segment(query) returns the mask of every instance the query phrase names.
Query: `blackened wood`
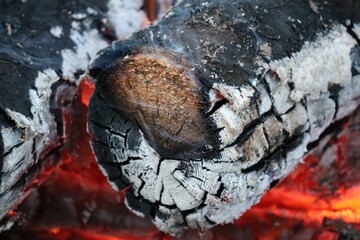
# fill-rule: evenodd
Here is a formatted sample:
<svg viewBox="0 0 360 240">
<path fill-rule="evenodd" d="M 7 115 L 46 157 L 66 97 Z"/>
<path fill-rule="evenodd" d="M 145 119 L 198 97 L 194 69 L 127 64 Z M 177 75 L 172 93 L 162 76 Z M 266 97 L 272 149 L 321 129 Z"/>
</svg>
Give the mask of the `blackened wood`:
<svg viewBox="0 0 360 240">
<path fill-rule="evenodd" d="M 126 204 L 137 214 L 150 216 L 159 229 L 176 235 L 187 227 L 205 230 L 217 224 L 232 221 L 257 201 L 273 182 L 289 173 L 303 159 L 308 144 L 317 140 L 321 134 L 332 122 L 340 119 L 351 113 L 359 103 L 360 90 L 358 68 L 360 5 L 358 1 L 286 1 L 191 1 L 184 0 L 174 7 L 162 20 L 135 34 L 126 41 L 117 42 L 100 52 L 90 65 L 89 74 L 96 82 L 95 91 L 90 103 L 89 128 L 94 136 L 93 145 L 99 163 L 115 187 L 119 189 L 130 186 Z M 194 109 L 185 101 L 179 104 L 188 92 L 188 102 L 200 102 Z M 172 91 L 173 86 L 187 83 L 188 89 L 182 86 Z"/>
<path fill-rule="evenodd" d="M 63 123 L 61 116 L 53 113 L 60 113 L 74 94 L 75 88 L 79 75 L 83 73 L 88 60 L 102 47 L 106 46 L 106 41 L 102 37 L 101 30 L 103 26 L 101 20 L 106 17 L 107 7 L 107 2 L 94 0 L 86 1 L 79 0 L 75 1 L 40 1 L 36 0 L 20 1 L 5 0 L 0 2 L 1 15 L 0 20 L 0 161 L 0 220 L 5 215 L 28 195 L 31 189 L 44 180 L 40 176 L 45 177 L 58 162 L 61 148 L 66 142 L 66 133 L 61 132 Z M 61 88 L 61 97 L 55 94 Z M 76 82 L 73 85 L 63 82 Z"/>
</svg>

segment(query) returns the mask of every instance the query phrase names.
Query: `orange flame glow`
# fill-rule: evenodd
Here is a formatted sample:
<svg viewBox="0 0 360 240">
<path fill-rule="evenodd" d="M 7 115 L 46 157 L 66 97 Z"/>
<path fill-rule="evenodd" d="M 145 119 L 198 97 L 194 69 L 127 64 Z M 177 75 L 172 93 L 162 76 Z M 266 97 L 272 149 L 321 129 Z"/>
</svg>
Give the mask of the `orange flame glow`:
<svg viewBox="0 0 360 240">
<path fill-rule="evenodd" d="M 343 189 L 339 190 L 340 193 L 329 199 L 329 197 L 324 198 L 299 191 L 290 191 L 285 188 L 279 187 L 271 190 L 264 196 L 260 204 L 254 209 L 258 208 L 263 210 L 268 209 L 274 214 L 281 216 L 284 216 L 301 219 L 321 221 L 325 218 L 330 218 L 334 219 L 341 218 L 344 222 L 360 223 L 360 187 L 354 187 L 350 189 Z"/>
</svg>

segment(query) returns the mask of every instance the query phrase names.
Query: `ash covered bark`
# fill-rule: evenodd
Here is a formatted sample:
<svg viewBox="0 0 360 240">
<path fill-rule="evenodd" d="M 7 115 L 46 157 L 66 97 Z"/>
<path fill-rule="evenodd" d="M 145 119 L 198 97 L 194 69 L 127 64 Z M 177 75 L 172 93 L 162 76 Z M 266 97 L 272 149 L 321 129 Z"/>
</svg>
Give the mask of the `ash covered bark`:
<svg viewBox="0 0 360 240">
<path fill-rule="evenodd" d="M 96 87 L 90 103 L 89 128 L 94 137 L 92 144 L 101 168 L 116 189 L 130 187 L 126 192 L 127 206 L 137 214 L 149 216 L 161 230 L 177 235 L 186 227 L 205 230 L 217 224 L 230 222 L 256 203 L 273 182 L 285 176 L 302 160 L 307 151 L 307 146 L 318 139 L 321 133 L 333 122 L 351 113 L 359 104 L 360 86 L 359 57 L 360 3 L 355 1 L 267 1 L 184 1 L 174 7 L 162 20 L 135 34 L 128 40 L 116 43 L 100 52 L 90 65 L 88 74 L 96 80 Z"/>
<path fill-rule="evenodd" d="M 138 12 L 139 23 L 144 18 L 144 14 L 138 11 L 140 1 L 133 1 L 131 7 L 122 1 L 81 0 L 73 1 L 40 1 L 36 0 L 20 1 L 3 0 L 0 4 L 1 11 L 0 22 L 0 170 L 0 220 L 28 194 L 32 187 L 38 184 L 40 175 L 44 177 L 58 161 L 61 147 L 65 146 L 69 133 L 62 118 L 62 111 L 68 111 L 79 80 L 79 76 L 84 73 L 89 60 L 101 49 L 107 46 L 107 40 L 116 39 L 117 34 L 116 29 L 112 29 L 111 25 L 119 20 L 113 16 L 125 9 L 132 10 L 134 15 Z M 122 20 L 118 23 L 128 26 L 128 30 L 134 29 Z"/>
</svg>

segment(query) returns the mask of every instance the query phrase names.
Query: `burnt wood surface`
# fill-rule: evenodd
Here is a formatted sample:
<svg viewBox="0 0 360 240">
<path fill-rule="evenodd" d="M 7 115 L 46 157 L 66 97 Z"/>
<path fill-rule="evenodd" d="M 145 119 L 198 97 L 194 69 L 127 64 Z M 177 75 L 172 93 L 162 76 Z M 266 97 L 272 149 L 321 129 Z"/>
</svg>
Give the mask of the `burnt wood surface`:
<svg viewBox="0 0 360 240">
<path fill-rule="evenodd" d="M 32 189 L 45 179 L 59 160 L 60 150 L 65 145 L 68 133 L 64 131 L 61 115 L 61 110 L 69 111 L 68 107 L 75 92 L 79 76 L 85 71 L 85 67 L 93 54 L 99 49 L 106 46 L 106 40 L 102 35 L 101 30 L 105 27 L 101 21 L 107 10 L 107 2 L 94 0 L 60 1 L 45 1 L 32 0 L 26 1 L 14 0 L 5 0 L 0 2 L 0 118 L 0 219 L 4 217 L 10 209 L 14 208 Z M 90 48 L 91 37 L 98 38 L 98 42 L 92 43 L 100 47 L 94 52 L 86 48 Z M 66 59 L 72 61 L 75 67 L 71 68 L 65 63 Z M 93 35 L 85 35 L 92 31 Z M 69 59 L 63 58 L 70 55 Z M 79 44 L 80 40 L 84 45 Z"/>
<path fill-rule="evenodd" d="M 97 84 L 90 103 L 89 128 L 94 137 L 92 145 L 102 170 L 116 189 L 127 188 L 126 194 L 127 206 L 141 216 L 149 216 L 160 229 L 175 235 L 187 227 L 205 230 L 215 225 L 231 221 L 257 202 L 270 185 L 290 172 L 302 159 L 310 146 L 332 122 L 339 120 L 352 112 L 358 106 L 360 91 L 359 41 L 360 27 L 360 2 L 335 0 L 325 1 L 310 0 L 256 1 L 237 0 L 227 1 L 197 1 L 183 0 L 159 21 L 124 41 L 114 43 L 100 52 L 91 63 L 88 72 Z"/>
</svg>

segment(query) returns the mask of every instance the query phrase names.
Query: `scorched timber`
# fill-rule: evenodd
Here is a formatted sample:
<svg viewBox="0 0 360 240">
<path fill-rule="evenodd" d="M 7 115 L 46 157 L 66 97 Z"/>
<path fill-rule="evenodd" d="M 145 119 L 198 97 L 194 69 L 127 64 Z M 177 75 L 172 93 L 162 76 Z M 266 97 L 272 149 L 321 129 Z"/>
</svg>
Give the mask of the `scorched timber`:
<svg viewBox="0 0 360 240">
<path fill-rule="evenodd" d="M 90 59 L 101 49 L 107 46 L 107 39 L 115 39 L 115 34 L 122 38 L 130 33 L 138 22 L 134 21 L 135 26 L 126 28 L 126 24 L 123 20 L 119 21 L 118 16 L 124 11 L 130 11 L 142 25 L 144 14 L 120 1 L 109 0 L 75 1 L 62 0 L 52 1 L 43 0 L 13 1 L 5 0 L 0 3 L 1 8 L 0 21 L 0 151 L 0 220 L 22 200 L 23 200 L 33 187 L 37 186 L 58 162 L 61 149 L 67 144 L 69 135 L 67 123 L 63 117 L 76 110 L 69 109 L 80 75 L 84 73 Z M 131 6 L 140 8 L 142 1 L 132 1 Z M 0 226 L 0 231 L 9 227 L 11 223 Z M 111 31 L 111 24 L 115 28 Z"/>
<path fill-rule="evenodd" d="M 100 52 L 91 63 L 87 73 L 96 81 L 95 90 L 90 103 L 89 128 L 93 135 L 92 145 L 102 170 L 116 189 L 126 188 L 126 205 L 140 216 L 149 216 L 161 230 L 177 235 L 185 228 L 205 230 L 217 224 L 231 222 L 258 201 L 274 182 L 288 174 L 306 155 L 308 145 L 314 142 L 330 124 L 350 114 L 358 106 L 360 91 L 360 1 L 281 0 L 255 1 L 234 0 L 226 1 L 203 1 L 183 0 L 160 20 L 125 41 L 115 42 Z"/>
</svg>

